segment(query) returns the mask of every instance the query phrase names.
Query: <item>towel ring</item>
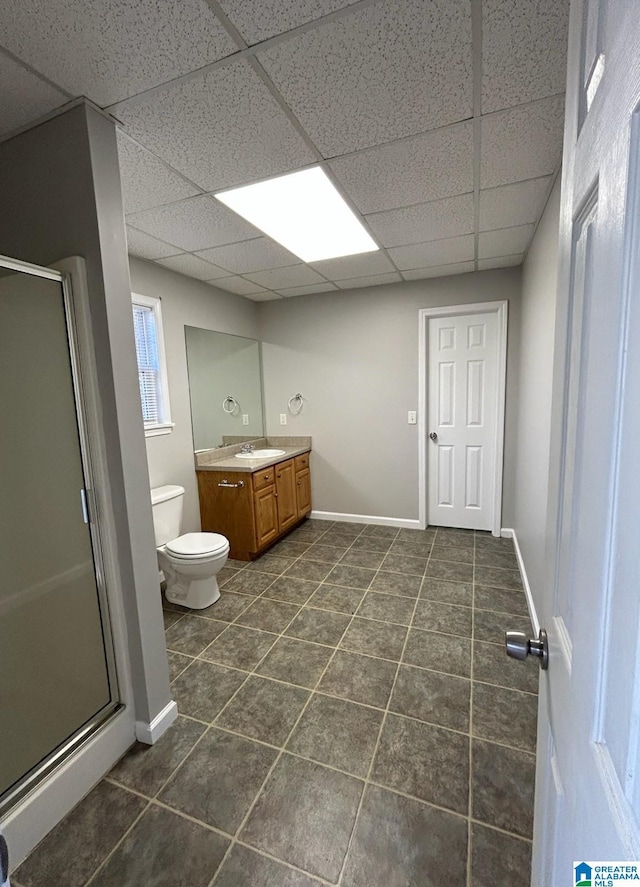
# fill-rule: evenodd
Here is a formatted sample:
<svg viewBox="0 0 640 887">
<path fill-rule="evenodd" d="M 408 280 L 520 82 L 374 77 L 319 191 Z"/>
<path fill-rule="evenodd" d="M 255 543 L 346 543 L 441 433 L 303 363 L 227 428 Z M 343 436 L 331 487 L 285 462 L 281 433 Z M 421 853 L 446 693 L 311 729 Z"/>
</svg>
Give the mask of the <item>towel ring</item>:
<svg viewBox="0 0 640 887">
<path fill-rule="evenodd" d="M 300 413 L 302 409 L 303 405 L 303 398 L 301 394 L 297 393 L 289 399 L 288 404 L 289 411 L 293 414 L 296 415 Z"/>
<path fill-rule="evenodd" d="M 228 414 L 234 414 L 238 406 L 237 402 L 233 396 L 229 395 L 224 400 L 222 406 L 224 412 Z"/>
</svg>

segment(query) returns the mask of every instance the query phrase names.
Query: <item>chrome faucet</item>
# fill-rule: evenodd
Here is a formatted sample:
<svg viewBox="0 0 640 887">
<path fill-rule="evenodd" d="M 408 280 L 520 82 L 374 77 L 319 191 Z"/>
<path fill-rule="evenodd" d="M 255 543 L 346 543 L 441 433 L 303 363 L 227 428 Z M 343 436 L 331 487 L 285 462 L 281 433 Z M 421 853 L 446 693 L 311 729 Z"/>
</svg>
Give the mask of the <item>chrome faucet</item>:
<svg viewBox="0 0 640 887">
<path fill-rule="evenodd" d="M 249 453 L 253 452 L 255 448 L 253 444 L 247 443 L 246 443 L 241 446 L 240 452 L 243 453 Z"/>
</svg>

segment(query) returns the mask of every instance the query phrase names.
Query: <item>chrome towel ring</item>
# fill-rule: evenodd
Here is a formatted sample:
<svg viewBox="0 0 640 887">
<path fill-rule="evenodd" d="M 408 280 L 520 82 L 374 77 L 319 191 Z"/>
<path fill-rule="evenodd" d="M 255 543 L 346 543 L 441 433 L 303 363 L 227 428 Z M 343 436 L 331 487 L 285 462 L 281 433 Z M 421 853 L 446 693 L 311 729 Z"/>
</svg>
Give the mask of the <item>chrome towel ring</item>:
<svg viewBox="0 0 640 887">
<path fill-rule="evenodd" d="M 222 406 L 224 412 L 229 414 L 233 414 L 238 408 L 238 404 L 233 396 L 229 395 L 224 400 Z"/>
</svg>

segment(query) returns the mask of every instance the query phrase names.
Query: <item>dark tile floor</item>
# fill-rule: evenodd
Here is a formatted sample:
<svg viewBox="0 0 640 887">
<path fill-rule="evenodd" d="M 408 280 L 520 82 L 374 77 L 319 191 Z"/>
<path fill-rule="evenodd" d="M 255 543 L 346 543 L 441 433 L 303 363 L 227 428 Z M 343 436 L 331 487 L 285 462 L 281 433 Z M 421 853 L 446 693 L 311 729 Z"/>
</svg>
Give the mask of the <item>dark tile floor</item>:
<svg viewBox="0 0 640 887">
<path fill-rule="evenodd" d="M 137 745 L 26 860 L 12 880 L 18 887 L 183 885 L 193 887 L 307 887 L 324 883 L 352 887 L 503 887 L 527 883 L 531 846 L 538 672 L 534 662 L 517 663 L 505 658 L 502 633 L 507 628 L 529 629 L 526 604 L 511 542 L 481 533 L 443 529 L 421 531 L 309 520 L 255 563 L 229 562 L 221 576 L 222 598 L 207 610 L 189 612 L 165 606 L 166 636 L 178 721 L 153 748 Z"/>
</svg>

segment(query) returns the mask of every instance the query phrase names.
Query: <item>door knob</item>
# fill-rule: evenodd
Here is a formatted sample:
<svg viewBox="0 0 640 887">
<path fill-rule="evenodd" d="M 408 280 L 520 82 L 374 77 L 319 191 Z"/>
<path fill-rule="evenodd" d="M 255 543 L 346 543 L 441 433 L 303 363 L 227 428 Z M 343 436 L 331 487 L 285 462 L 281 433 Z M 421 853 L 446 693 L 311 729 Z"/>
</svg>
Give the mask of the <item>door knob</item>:
<svg viewBox="0 0 640 887">
<path fill-rule="evenodd" d="M 435 442 L 436 441 L 437 441 L 438 436 L 436 432 L 431 432 L 429 435 L 430 439 Z"/>
<path fill-rule="evenodd" d="M 524 661 L 530 654 L 540 659 L 540 665 L 543 670 L 547 670 L 549 660 L 547 632 L 542 628 L 539 633 L 538 639 L 529 639 L 525 633 L 520 631 L 509 631 L 505 632 L 505 641 L 507 656 Z"/>
</svg>

